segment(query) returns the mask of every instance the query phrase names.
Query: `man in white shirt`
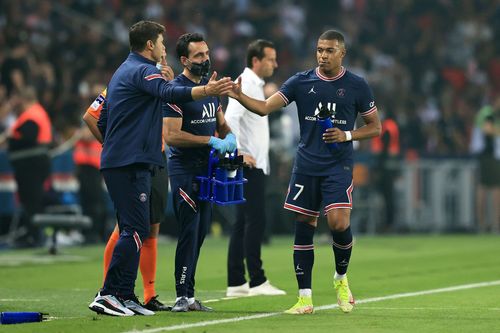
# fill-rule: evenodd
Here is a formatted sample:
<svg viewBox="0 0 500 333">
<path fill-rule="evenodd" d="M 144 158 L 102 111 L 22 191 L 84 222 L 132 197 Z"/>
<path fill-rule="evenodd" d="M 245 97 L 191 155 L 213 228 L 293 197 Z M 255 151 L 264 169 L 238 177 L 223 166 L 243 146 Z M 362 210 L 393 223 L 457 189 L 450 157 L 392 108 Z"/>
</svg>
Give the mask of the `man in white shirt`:
<svg viewBox="0 0 500 333">
<path fill-rule="evenodd" d="M 285 295 L 285 291 L 272 286 L 266 277 L 262 267 L 261 252 L 261 245 L 266 223 L 265 208 L 265 195 L 266 177 L 270 174 L 269 157 L 269 125 L 267 116 L 262 117 L 250 112 L 235 100 L 230 98 L 226 111 L 225 118 L 237 139 L 239 153 L 243 155 L 245 164 L 244 175 L 248 180 L 245 190 L 246 203 L 237 207 L 237 219 L 233 226 L 229 245 L 228 258 L 228 286 L 226 295 L 234 297 L 260 295 Z M 270 77 L 277 67 L 276 52 L 273 42 L 259 39 L 249 44 L 246 58 L 247 66 L 241 74 L 243 93 L 256 99 L 265 100 L 264 91 L 264 78 Z M 249 278 L 249 283 L 245 277 L 245 260 Z"/>
</svg>

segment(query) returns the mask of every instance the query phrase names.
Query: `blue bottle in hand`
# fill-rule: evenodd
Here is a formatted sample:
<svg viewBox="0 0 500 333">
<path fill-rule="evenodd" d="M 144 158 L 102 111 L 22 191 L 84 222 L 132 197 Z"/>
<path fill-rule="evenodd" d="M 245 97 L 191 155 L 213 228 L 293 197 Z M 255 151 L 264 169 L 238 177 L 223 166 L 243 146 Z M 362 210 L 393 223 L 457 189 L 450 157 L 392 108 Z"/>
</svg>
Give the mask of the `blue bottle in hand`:
<svg viewBox="0 0 500 333">
<path fill-rule="evenodd" d="M 316 119 L 320 126 L 321 126 L 322 130 L 321 134 L 323 134 L 328 128 L 332 128 L 333 124 L 331 120 L 331 116 L 333 115 L 333 110 L 329 110 L 326 104 L 326 103 L 321 106 L 321 107 L 318 114 L 316 115 Z M 335 150 L 339 148 L 337 143 L 327 143 L 327 145 L 331 150 Z"/>
</svg>

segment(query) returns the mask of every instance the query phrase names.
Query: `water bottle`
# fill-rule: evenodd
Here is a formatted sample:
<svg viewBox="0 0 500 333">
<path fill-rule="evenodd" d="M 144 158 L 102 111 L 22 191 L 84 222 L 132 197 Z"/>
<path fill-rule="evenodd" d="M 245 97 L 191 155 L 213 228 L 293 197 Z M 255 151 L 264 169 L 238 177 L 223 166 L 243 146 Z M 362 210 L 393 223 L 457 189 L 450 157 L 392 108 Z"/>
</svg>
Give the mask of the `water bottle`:
<svg viewBox="0 0 500 333">
<path fill-rule="evenodd" d="M 240 181 L 242 182 L 240 183 L 235 184 L 234 199 L 236 201 L 243 200 L 243 175 L 243 167 L 238 167 L 236 175 L 235 180 Z"/>
<path fill-rule="evenodd" d="M 215 188 L 215 199 L 218 201 L 222 202 L 226 202 L 228 201 L 228 197 L 227 178 L 227 170 L 223 167 L 217 167 L 215 170 L 215 179 L 221 182 L 222 183 L 216 183 Z"/>
<path fill-rule="evenodd" d="M 235 183 L 234 183 L 237 172 L 237 170 L 228 170 L 227 173 L 227 181 L 229 182 L 227 187 L 228 189 L 228 201 L 232 201 L 236 199 L 234 199 L 235 189 Z"/>
<path fill-rule="evenodd" d="M 43 321 L 46 314 L 38 312 L 0 312 L 0 324 L 15 324 L 20 323 L 39 322 Z"/>
<path fill-rule="evenodd" d="M 333 115 L 333 111 L 329 110 L 326 105 L 322 105 L 322 106 L 319 113 L 316 117 L 317 122 L 318 122 L 322 129 L 321 135 L 322 134 L 329 128 L 334 128 L 333 124 L 331 120 L 331 116 Z M 335 143 L 327 143 L 327 146 L 332 150 L 338 149 L 338 144 L 334 142 Z"/>
</svg>

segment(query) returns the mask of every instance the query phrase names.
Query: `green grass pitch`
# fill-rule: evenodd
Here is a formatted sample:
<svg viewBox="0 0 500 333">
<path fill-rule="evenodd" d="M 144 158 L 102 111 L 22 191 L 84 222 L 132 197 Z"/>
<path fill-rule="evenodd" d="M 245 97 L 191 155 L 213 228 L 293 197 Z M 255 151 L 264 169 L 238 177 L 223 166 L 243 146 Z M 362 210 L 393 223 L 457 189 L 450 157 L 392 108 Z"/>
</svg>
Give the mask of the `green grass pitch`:
<svg viewBox="0 0 500 333">
<path fill-rule="evenodd" d="M 292 261 L 292 237 L 273 238 L 272 244 L 263 248 L 264 267 L 270 282 L 287 291 L 287 296 L 225 299 L 227 238 L 209 238 L 203 246 L 197 273 L 197 297 L 216 310 L 212 313 L 158 313 L 154 316 L 121 318 L 96 315 L 87 308 L 102 280 L 102 247 L 62 248 L 62 255 L 48 256 L 44 250 L 0 251 L 0 311 L 32 311 L 49 312 L 51 321 L 30 324 L 0 325 L 0 332 L 139 332 L 148 333 L 169 331 L 200 332 L 402 332 L 500 332 L 500 236 L 457 235 L 449 236 L 417 235 L 419 236 L 357 237 L 349 270 L 350 286 L 358 303 L 352 313 L 346 314 L 328 306 L 337 303 L 332 285 L 333 257 L 329 244 L 316 244 L 313 278 L 313 297 L 316 313 L 312 315 L 296 316 L 280 314 L 295 303 L 297 290 Z M 159 243 L 157 290 L 161 300 L 170 303 L 174 300 L 173 262 L 175 247 L 173 243 Z M 142 279 L 138 276 L 136 292 L 142 300 Z M 438 289 L 468 285 L 462 289 L 451 289 L 440 293 Z M 492 282 L 489 286 L 477 283 Z"/>
</svg>

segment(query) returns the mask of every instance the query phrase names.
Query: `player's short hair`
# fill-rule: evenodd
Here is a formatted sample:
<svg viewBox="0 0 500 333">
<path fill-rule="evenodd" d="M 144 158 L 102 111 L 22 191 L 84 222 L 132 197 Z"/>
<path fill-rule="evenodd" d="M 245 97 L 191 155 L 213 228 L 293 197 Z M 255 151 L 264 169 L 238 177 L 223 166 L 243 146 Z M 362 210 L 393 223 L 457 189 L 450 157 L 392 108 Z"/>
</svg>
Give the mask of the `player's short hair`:
<svg viewBox="0 0 500 333">
<path fill-rule="evenodd" d="M 204 37 L 202 34 L 198 33 L 187 33 L 182 35 L 178 38 L 176 46 L 176 51 L 179 59 L 182 56 L 188 57 L 189 55 L 189 43 L 194 42 L 200 42 L 205 41 Z"/>
<path fill-rule="evenodd" d="M 140 52 L 144 50 L 146 46 L 147 41 L 150 40 L 155 44 L 159 35 L 165 32 L 165 27 L 158 23 L 151 21 L 140 21 L 131 26 L 129 33 L 129 42 L 131 51 L 136 51 Z"/>
<path fill-rule="evenodd" d="M 274 44 L 270 41 L 262 39 L 258 39 L 250 43 L 247 49 L 246 59 L 247 65 L 248 68 L 252 68 L 252 61 L 253 57 L 258 57 L 256 58 L 260 60 L 265 56 L 264 51 L 266 47 L 270 48 L 275 49 L 275 48 Z"/>
<path fill-rule="evenodd" d="M 344 45 L 345 47 L 345 42 L 344 35 L 338 31 L 336 30 L 327 30 L 320 35 L 319 40 L 337 40 L 339 43 Z"/>
</svg>

